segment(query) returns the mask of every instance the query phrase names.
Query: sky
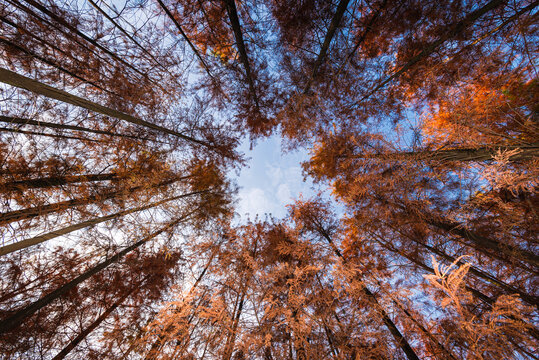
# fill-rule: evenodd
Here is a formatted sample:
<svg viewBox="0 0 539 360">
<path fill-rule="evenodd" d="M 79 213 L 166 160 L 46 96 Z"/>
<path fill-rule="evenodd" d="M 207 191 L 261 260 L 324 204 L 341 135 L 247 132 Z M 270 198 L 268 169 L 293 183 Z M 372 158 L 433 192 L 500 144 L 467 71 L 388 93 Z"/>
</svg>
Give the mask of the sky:
<svg viewBox="0 0 539 360">
<path fill-rule="evenodd" d="M 249 141 L 244 141 L 239 150 L 245 154 L 248 159 L 248 165 L 241 169 L 239 176 L 236 180 L 239 187 L 238 200 L 236 211 L 242 221 L 253 219 L 258 214 L 260 219 L 264 219 L 265 214 L 270 214 L 277 219 L 285 216 L 287 211 L 285 206 L 301 195 L 305 198 L 309 198 L 316 193 L 310 179 L 304 180 L 302 173 L 301 162 L 309 158 L 306 150 L 300 150 L 284 153 L 281 147 L 281 140 L 278 134 L 263 140 L 258 140 L 255 146 L 250 150 Z"/>
</svg>

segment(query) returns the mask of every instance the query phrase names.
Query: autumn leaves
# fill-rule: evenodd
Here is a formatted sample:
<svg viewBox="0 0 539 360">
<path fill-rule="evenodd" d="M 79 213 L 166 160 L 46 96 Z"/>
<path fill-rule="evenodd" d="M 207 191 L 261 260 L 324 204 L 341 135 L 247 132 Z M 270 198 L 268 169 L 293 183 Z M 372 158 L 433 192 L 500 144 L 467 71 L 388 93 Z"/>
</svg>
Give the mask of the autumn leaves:
<svg viewBox="0 0 539 360">
<path fill-rule="evenodd" d="M 539 337 L 533 322 L 537 309 L 537 211 L 538 145 L 535 19 L 537 2 L 492 0 L 480 2 L 370 1 L 153 1 L 128 3 L 121 8 L 102 0 L 83 2 L 7 0 L 0 7 L 1 90 L 0 167 L 1 227 L 0 339 L 2 355 L 8 358 L 266 359 L 483 359 L 534 358 L 533 347 Z M 273 134 L 282 135 L 286 148 L 305 147 L 310 155 L 302 167 L 330 197 L 294 200 L 285 219 L 256 219 L 238 224 L 234 217 L 235 188 L 230 175 L 246 162 L 235 149 L 242 138 L 255 139 Z M 439 270 L 452 263 L 453 271 Z"/>
</svg>

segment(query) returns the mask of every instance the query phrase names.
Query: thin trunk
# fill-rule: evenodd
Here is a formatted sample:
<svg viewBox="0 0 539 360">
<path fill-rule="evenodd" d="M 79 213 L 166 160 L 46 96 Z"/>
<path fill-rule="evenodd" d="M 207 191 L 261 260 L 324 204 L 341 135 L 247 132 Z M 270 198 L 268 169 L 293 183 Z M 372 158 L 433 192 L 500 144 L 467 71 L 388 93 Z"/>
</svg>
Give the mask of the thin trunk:
<svg viewBox="0 0 539 360">
<path fill-rule="evenodd" d="M 442 150 L 438 150 L 428 151 L 430 150 L 407 152 L 396 152 L 384 154 L 362 155 L 353 155 L 352 158 L 377 159 L 384 161 L 428 161 L 451 162 L 465 162 L 472 161 L 479 162 L 493 160 L 496 155 L 500 152 L 516 149 L 522 150 L 518 153 L 513 155 L 508 160 L 513 161 L 530 160 L 539 156 L 539 142 L 528 146 L 509 145 L 511 146 L 496 146 L 498 145 L 474 148 L 462 148 Z"/>
<path fill-rule="evenodd" d="M 27 3 L 30 4 L 48 16 L 55 21 L 71 31 L 86 41 L 99 49 L 127 67 L 131 69 L 150 82 L 164 90 L 161 86 L 151 79 L 149 77 L 146 73 L 136 68 L 123 59 L 119 56 L 114 53 L 100 44 L 95 40 L 84 34 L 75 27 L 51 11 L 46 7 L 36 1 L 32 0 L 23 0 Z"/>
<path fill-rule="evenodd" d="M 49 134 L 40 132 L 28 131 L 17 129 L 10 128 L 0 127 L 0 131 L 7 132 L 17 133 L 29 135 L 45 136 L 47 137 L 67 139 L 84 141 L 101 142 L 98 140 L 90 139 L 86 138 L 56 134 Z"/>
<path fill-rule="evenodd" d="M 80 76 L 56 63 L 53 61 L 37 54 L 19 45 L 12 42 L 5 38 L 0 37 L 0 43 L 4 43 L 6 45 L 26 54 L 28 56 L 36 59 L 43 63 L 48 65 L 76 79 L 82 82 L 87 83 L 100 90 L 108 93 L 114 96 L 119 97 L 116 93 L 110 91 L 104 88 L 92 81 Z"/>
<path fill-rule="evenodd" d="M 364 41 L 369 32 L 371 31 L 374 24 L 386 6 L 388 1 L 389 0 L 384 0 L 380 7 L 365 26 L 365 29 L 361 35 L 358 39 L 353 49 L 342 64 L 336 74 L 337 77 L 343 70 L 348 63 L 353 57 L 358 49 Z"/>
<path fill-rule="evenodd" d="M 443 64 L 440 64 L 443 66 L 455 57 L 467 50 L 472 46 L 475 45 L 485 39 L 504 28 L 506 26 L 517 19 L 522 15 L 527 12 L 531 12 L 533 9 L 539 5 L 539 1 L 535 1 L 526 7 L 520 9 L 511 16 L 509 17 L 499 25 L 495 28 L 489 31 L 465 46 L 461 47 L 459 51 L 451 56 L 451 57 L 443 61 Z"/>
<path fill-rule="evenodd" d="M 518 294 L 523 300 L 536 307 L 539 307 L 539 297 L 524 292 L 508 284 L 473 266 L 469 266 L 469 273 L 483 280 L 508 294 Z M 454 257 L 442 251 L 420 241 L 392 227 L 395 230 L 407 238 L 420 246 L 450 262 L 451 263 L 455 262 L 459 265 L 463 265 L 463 262 L 459 261 Z M 385 244 L 379 240 L 375 239 L 378 242 L 383 246 L 387 248 L 387 244 Z M 389 249 L 394 252 L 398 252 L 398 250 L 393 248 L 393 250 Z M 371 233 L 375 237 L 379 237 L 375 234 Z"/>
<path fill-rule="evenodd" d="M 392 298 L 394 304 L 414 323 L 430 340 L 441 353 L 443 353 L 445 359 L 457 360 L 454 355 L 441 344 L 428 329 L 425 328 L 419 321 L 415 319 L 409 311 L 402 305 L 399 302 Z"/>
<path fill-rule="evenodd" d="M 146 210 L 163 204 L 172 201 L 202 193 L 207 191 L 199 191 L 185 194 L 173 197 L 144 206 L 130 209 L 113 214 L 89 220 L 38 236 L 22 240 L 18 242 L 4 246 L 0 248 L 0 256 L 2 256 L 18 250 L 24 249 L 31 246 L 36 245 L 57 237 L 63 236 L 75 231 L 107 221 L 115 219 L 129 214 Z"/>
<path fill-rule="evenodd" d="M 386 243 L 380 241 L 376 241 L 379 243 L 385 248 L 391 251 L 396 253 L 405 258 L 414 264 L 420 267 L 433 274 L 435 274 L 434 269 L 428 266 L 418 259 L 403 252 Z M 468 285 L 465 285 L 465 289 L 471 293 L 474 297 L 491 307 L 495 304 L 495 299 L 492 298 L 484 294 L 480 291 Z M 529 334 L 535 338 L 535 339 L 539 340 L 539 330 L 533 325 L 525 323 L 520 320 L 510 316 L 509 318 L 514 321 L 521 322 L 524 326 Z"/>
<path fill-rule="evenodd" d="M 406 339 L 381 305 L 377 298 L 363 282 L 360 275 L 358 273 L 356 277 L 362 284 L 362 291 L 369 301 L 374 305 L 380 316 L 382 321 L 392 335 L 395 341 L 409 360 L 419 360 L 419 358 Z M 337 257 L 340 258 L 344 265 L 348 263 L 348 262 L 336 245 L 329 234 L 319 222 L 312 218 L 311 219 L 312 223 L 315 225 L 316 229 L 329 243 Z"/>
<path fill-rule="evenodd" d="M 60 124 L 42 121 L 32 120 L 33 119 L 14 117 L 4 116 L 0 116 L 0 122 L 3 122 L 13 124 L 29 125 L 36 126 L 44 127 L 54 129 L 70 130 L 86 132 L 105 135 L 109 136 L 122 137 L 134 139 L 139 140 L 147 140 L 156 141 L 149 139 L 141 138 L 137 136 L 121 134 L 103 130 L 98 130 L 74 125 Z M 89 139 L 79 138 L 74 137 L 74 139 L 85 140 L 93 141 Z M 56 135 L 50 135 L 53 136 L 58 136 Z"/>
<path fill-rule="evenodd" d="M 64 35 L 69 38 L 81 47 L 86 53 L 95 55 L 102 62 L 108 65 L 112 68 L 115 66 L 105 57 L 100 54 L 95 52 L 95 45 L 91 48 L 83 42 L 69 34 L 65 32 L 63 27 L 44 18 L 28 7 L 24 5 L 20 1 L 6 0 L 14 6 L 18 8 L 34 18 L 38 22 L 43 24 L 52 29 L 58 30 L 59 33 Z M 63 55 L 67 56 L 76 61 L 80 64 L 80 60 L 76 58 L 69 52 L 67 53 L 50 43 L 43 39 L 40 39 L 35 36 L 31 36 L 40 40 L 39 41 L 62 53 Z M 27 21 L 32 21 L 31 19 L 27 19 Z M 28 33 L 27 31 L 24 32 Z"/>
<path fill-rule="evenodd" d="M 236 43 L 239 53 L 241 61 L 244 67 L 249 88 L 249 91 L 254 102 L 256 106 L 257 112 L 259 109 L 259 101 L 256 92 L 254 81 L 252 75 L 248 57 L 237 11 L 235 0 L 223 0 L 226 6 L 227 11 L 228 15 L 234 35 Z"/>
<path fill-rule="evenodd" d="M 465 228 L 461 224 L 444 219 L 439 219 L 423 212 L 425 221 L 429 224 L 437 228 L 456 235 L 473 243 L 472 247 L 478 250 L 491 250 L 486 253 L 495 255 L 497 258 L 501 254 L 503 254 L 502 258 L 506 256 L 513 259 L 527 263 L 532 266 L 536 267 L 539 266 L 539 256 L 529 251 L 518 248 L 512 245 L 501 243 L 497 241 L 478 234 Z"/>
<path fill-rule="evenodd" d="M 246 289 L 244 289 L 241 294 L 239 299 L 239 303 L 234 315 L 233 320 L 232 328 L 225 345 L 224 351 L 223 360 L 230 360 L 233 354 L 236 336 L 237 336 L 237 331 L 242 311 L 245 299 L 246 293 Z"/>
<path fill-rule="evenodd" d="M 464 240 L 469 242 L 459 241 L 463 244 L 494 258 L 504 261 L 508 261 L 508 259 L 513 259 L 531 265 L 533 268 L 539 266 L 539 256 L 529 251 L 485 237 L 467 229 L 464 225 L 431 213 L 426 209 L 416 209 L 408 207 L 407 205 L 389 201 L 385 198 L 377 194 L 376 199 L 386 205 L 400 209 L 409 216 L 420 219 L 429 225 L 439 230 L 442 230 L 447 233 L 453 234 Z M 528 270 L 535 273 L 537 271 L 524 267 Z"/>
<path fill-rule="evenodd" d="M 183 29 L 179 23 L 170 11 L 163 2 L 162 0 L 157 0 L 157 1 L 168 17 L 171 19 L 182 36 L 194 53 L 199 60 L 206 72 L 210 78 L 215 79 L 207 65 L 200 54 L 199 50 L 197 48 L 191 41 L 187 36 Z"/>
<path fill-rule="evenodd" d="M 30 219 L 39 216 L 43 216 L 52 213 L 63 211 L 76 206 L 92 204 L 92 203 L 101 202 L 111 199 L 129 195 L 137 191 L 145 189 L 153 189 L 168 185 L 187 177 L 180 177 L 149 186 L 145 185 L 141 185 L 126 189 L 107 192 L 85 197 L 72 199 L 51 204 L 38 206 L 4 213 L 0 213 L 0 225 L 4 225 L 12 222 Z"/>
<path fill-rule="evenodd" d="M 163 330 L 163 334 L 159 335 L 152 345 L 150 349 L 145 356 L 145 360 L 149 360 L 157 354 L 165 343 L 165 335 L 172 330 L 172 326 L 170 326 Z M 187 296 L 188 298 L 195 291 L 199 284 L 202 280 L 210 266 L 217 251 L 217 247 L 212 252 L 210 258 L 208 262 L 201 273 L 200 273 L 195 282 L 190 289 Z M 189 319 L 189 323 L 191 323 L 192 319 L 193 318 Z"/>
<path fill-rule="evenodd" d="M 69 58 L 78 64 L 75 66 L 86 66 L 86 63 L 75 57 L 71 52 L 67 52 L 58 47 L 46 40 L 37 36 L 32 32 L 29 31 L 17 24 L 2 16 L 0 16 L 0 20 L 16 28 L 19 32 L 29 36 L 33 38 L 48 47 L 54 50 L 59 53 L 61 53 L 63 58 Z M 34 12 L 30 9 L 20 4 L 15 4 L 11 3 L 20 9 L 31 15 L 37 19 L 41 22 L 61 31 L 58 27 L 56 27 L 51 23 L 40 17 Z M 76 42 L 85 48 L 87 52 L 91 52 L 91 49 L 86 48 L 82 43 Z M 105 89 L 103 90 L 109 93 L 115 95 L 114 93 Z M 109 77 L 108 80 L 114 80 Z M 106 62 L 103 58 L 100 59 Z"/>
<path fill-rule="evenodd" d="M 35 93 L 92 111 L 108 116 L 123 120 L 133 124 L 145 127 L 161 132 L 175 136 L 190 142 L 205 146 L 205 147 L 212 148 L 210 144 L 180 133 L 146 121 L 125 113 L 106 107 L 53 87 L 44 84 L 6 69 L 0 68 L 0 82 L 16 87 L 28 90 Z"/>
<path fill-rule="evenodd" d="M 100 13 L 111 23 L 132 41 L 138 47 L 146 54 L 158 65 L 165 71 L 172 75 L 165 66 L 160 63 L 154 56 L 135 39 L 123 28 L 110 16 L 100 7 L 92 0 L 88 0 L 89 3 Z"/>
<path fill-rule="evenodd" d="M 304 339 L 303 341 L 302 336 L 297 330 L 297 328 L 294 329 L 294 334 L 293 334 L 295 339 L 294 343 L 294 347 L 296 351 L 296 360 L 307 360 L 307 356 Z M 294 309 L 292 312 L 292 317 L 293 321 L 298 322 L 297 316 L 299 311 L 298 309 Z"/>
<path fill-rule="evenodd" d="M 462 20 L 452 25 L 448 26 L 449 30 L 437 40 L 428 45 L 417 55 L 412 58 L 397 71 L 395 72 L 380 83 L 355 103 L 356 105 L 362 102 L 371 96 L 376 92 L 382 88 L 388 83 L 401 75 L 423 59 L 429 56 L 437 50 L 439 46 L 457 35 L 470 26 L 483 15 L 493 10 L 507 2 L 504 0 L 493 0 L 465 16 Z"/>
<path fill-rule="evenodd" d="M 324 319 L 322 319 L 324 331 L 326 335 L 328 343 L 330 348 L 330 352 L 332 353 L 334 359 L 337 359 L 338 355 L 338 352 L 334 344 L 334 337 L 333 333 L 329 327 L 327 325 Z"/>
<path fill-rule="evenodd" d="M 2 184 L 3 190 L 12 191 L 18 190 L 20 191 L 28 189 L 40 189 L 77 183 L 88 182 L 109 181 L 118 180 L 118 175 L 115 173 L 104 173 L 102 174 L 90 174 L 67 176 L 57 176 L 34 179 L 17 180 Z"/>
<path fill-rule="evenodd" d="M 3 320 L 0 324 L 0 334 L 7 332 L 22 324 L 25 319 L 31 316 L 36 312 L 48 305 L 79 285 L 83 282 L 107 267 L 112 264 L 117 262 L 127 254 L 176 225 L 185 219 L 188 216 L 186 216 L 170 223 L 159 230 L 151 234 L 128 247 L 106 260 L 98 264 L 72 280 L 29 305 Z"/>
<path fill-rule="evenodd" d="M 307 94 L 310 90 L 313 80 L 315 80 L 319 70 L 320 66 L 323 64 L 331 42 L 333 38 L 345 12 L 350 0 L 340 0 L 335 13 L 333 16 L 322 45 L 318 55 L 316 59 L 310 76 L 303 90 L 303 94 Z"/>
<path fill-rule="evenodd" d="M 85 329 L 80 333 L 63 349 L 52 360 L 59 360 L 63 359 L 82 341 L 94 330 L 117 308 L 137 289 L 142 285 L 142 281 L 136 286 L 134 287 L 128 292 L 119 299 L 112 305 L 107 309 L 93 322 Z"/>
</svg>

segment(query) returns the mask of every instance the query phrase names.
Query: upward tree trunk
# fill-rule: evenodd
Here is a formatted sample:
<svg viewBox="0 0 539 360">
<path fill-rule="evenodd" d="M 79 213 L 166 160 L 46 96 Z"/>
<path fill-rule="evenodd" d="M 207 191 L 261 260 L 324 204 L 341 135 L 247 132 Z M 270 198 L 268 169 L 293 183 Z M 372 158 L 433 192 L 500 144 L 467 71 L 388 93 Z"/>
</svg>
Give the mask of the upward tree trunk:
<svg viewBox="0 0 539 360">
<path fill-rule="evenodd" d="M 53 123 L 44 121 L 38 121 L 26 118 L 13 117 L 5 116 L 0 116 L 0 122 L 3 122 L 13 124 L 29 125 L 36 126 L 44 127 L 53 129 L 70 130 L 86 132 L 105 135 L 109 136 L 122 137 L 129 138 L 137 140 L 149 140 L 154 141 L 156 140 L 147 139 L 136 136 L 121 134 L 103 130 L 97 130 L 79 126 Z M 87 140 L 83 138 L 75 138 L 75 139 Z"/>
<path fill-rule="evenodd" d="M 88 0 L 90 4 L 106 18 L 111 23 L 132 41 L 138 47 L 146 54 L 162 69 L 172 75 L 167 68 L 163 65 L 145 48 L 111 17 L 100 7 L 92 0 Z"/>
<path fill-rule="evenodd" d="M 324 61 L 331 42 L 340 23 L 348 5 L 351 0 L 340 0 L 335 13 L 332 19 L 326 34 L 322 45 L 313 67 L 312 72 L 303 90 L 303 94 L 307 94 L 311 88 L 312 82 L 318 74 L 318 70 Z"/>
<path fill-rule="evenodd" d="M 40 189 L 77 183 L 86 182 L 111 181 L 118 179 L 117 174 L 113 173 L 103 173 L 101 174 L 90 174 L 66 176 L 57 176 L 34 179 L 17 180 L 2 184 L 3 189 L 9 191 L 31 189 L 35 189 L 40 188 Z"/>
<path fill-rule="evenodd" d="M 392 335 L 395 341 L 409 360 L 419 360 L 419 358 L 406 339 L 381 305 L 376 297 L 364 283 L 360 275 L 361 274 L 356 274 L 356 278 L 362 283 L 362 291 L 366 297 L 374 306 L 376 310 L 379 314 L 383 323 Z M 343 255 L 334 242 L 329 234 L 317 220 L 311 218 L 311 220 L 322 237 L 326 239 L 334 251 L 337 257 L 340 258 L 343 264 L 348 264 L 348 260 Z"/>
<path fill-rule="evenodd" d="M 233 321 L 231 329 L 224 348 L 223 360 L 230 360 L 233 354 L 236 336 L 237 336 L 237 331 L 244 304 L 246 293 L 245 287 L 239 296 L 239 301 L 238 306 L 233 317 Z"/>
<path fill-rule="evenodd" d="M 539 256 L 527 250 L 521 249 L 509 244 L 505 244 L 493 239 L 478 234 L 468 229 L 463 225 L 438 215 L 429 212 L 427 208 L 416 209 L 405 204 L 401 204 L 387 200 L 385 197 L 376 194 L 375 198 L 382 203 L 391 207 L 400 209 L 407 215 L 423 221 L 427 224 L 439 230 L 443 230 L 444 232 L 456 235 L 460 238 L 469 241 L 460 241 L 465 245 L 469 246 L 489 256 L 505 261 L 512 259 L 531 265 L 533 269 L 525 268 L 530 271 L 536 273 L 533 267 L 539 267 Z"/>
<path fill-rule="evenodd" d="M 388 243 L 377 240 L 381 245 L 385 248 L 399 255 L 408 260 L 419 267 L 435 275 L 434 269 L 425 264 L 417 258 L 400 250 L 396 249 Z M 495 303 L 495 299 L 491 298 L 475 288 L 465 284 L 465 289 L 471 293 L 475 297 L 486 304 L 491 308 Z M 533 325 L 521 322 L 523 321 L 510 316 L 509 318 L 514 321 L 523 323 L 524 327 L 528 333 L 532 336 L 537 340 L 539 340 L 539 330 Z"/>
<path fill-rule="evenodd" d="M 210 144 L 180 133 L 146 121 L 131 115 L 106 107 L 53 87 L 44 84 L 6 69 L 0 68 L 0 81 L 9 85 L 28 90 L 35 93 L 92 111 L 126 121 L 133 124 L 142 126 L 164 133 L 175 136 L 190 142 L 205 146 L 205 147 L 212 148 Z"/>
<path fill-rule="evenodd" d="M 31 246 L 36 245 L 57 237 L 66 235 L 72 232 L 94 225 L 133 213 L 143 211 L 158 206 L 171 201 L 206 192 L 207 191 L 198 191 L 173 197 L 144 206 L 130 209 L 109 215 L 89 220 L 38 236 L 30 238 L 11 244 L 4 246 L 0 248 L 0 256 L 2 256 L 18 250 L 24 249 Z"/>
<path fill-rule="evenodd" d="M 32 51 L 8 40 L 4 38 L 0 37 L 0 43 L 4 43 L 8 47 L 14 48 L 30 57 L 38 60 L 43 63 L 48 65 L 80 81 L 91 85 L 97 89 L 110 94 L 118 97 L 119 95 L 106 89 L 92 81 L 85 78 L 64 67 L 52 60 L 39 55 Z"/>
<path fill-rule="evenodd" d="M 362 34 L 357 41 L 353 49 L 346 58 L 342 64 L 337 72 L 337 77 L 341 73 L 344 68 L 353 57 L 358 49 L 365 40 L 368 34 L 371 30 L 374 24 L 386 6 L 388 1 L 389 0 L 384 0 L 384 1 L 365 26 L 365 29 Z"/>
<path fill-rule="evenodd" d="M 170 223 L 159 230 L 151 234 L 121 251 L 110 258 L 102 262 L 60 287 L 5 319 L 0 322 L 0 334 L 7 332 L 22 324 L 25 319 L 31 316 L 36 312 L 59 298 L 83 282 L 107 267 L 123 258 L 124 256 L 160 234 L 170 229 L 186 218 L 184 217 Z"/>
<path fill-rule="evenodd" d="M 448 31 L 435 41 L 428 45 L 417 55 L 412 58 L 399 69 L 376 86 L 358 101 L 356 105 L 362 102 L 371 96 L 376 92 L 382 88 L 388 83 L 401 75 L 423 59 L 429 56 L 436 51 L 437 48 L 448 40 L 456 36 L 471 25 L 483 15 L 495 9 L 505 3 L 505 0 L 493 0 L 465 16 L 462 20 L 449 27 Z"/>
<path fill-rule="evenodd" d="M 529 251 L 508 244 L 504 244 L 496 240 L 485 237 L 467 229 L 460 224 L 443 219 L 439 219 L 428 214 L 425 214 L 425 219 L 427 223 L 437 228 L 456 235 L 471 242 L 472 246 L 477 250 L 489 250 L 487 254 L 495 255 L 495 257 L 499 257 L 499 253 L 503 255 L 502 257 L 508 257 L 516 260 L 525 262 L 534 267 L 539 267 L 539 256 Z"/>
<path fill-rule="evenodd" d="M 0 225 L 8 224 L 15 221 L 26 220 L 31 218 L 65 210 L 72 207 L 99 202 L 128 195 L 140 190 L 152 188 L 158 188 L 162 186 L 166 186 L 188 177 L 179 177 L 156 184 L 149 187 L 145 185 L 136 186 L 128 189 L 102 193 L 95 195 L 81 198 L 77 198 L 56 203 L 18 210 L 0 214 Z"/>
<path fill-rule="evenodd" d="M 179 23 L 167 7 L 162 0 L 157 0 L 162 9 L 164 10 L 167 16 L 171 19 L 182 36 L 192 50 L 195 55 L 199 60 L 206 72 L 210 78 L 215 79 L 208 66 L 200 54 L 199 50 L 197 48 L 191 41 L 188 37 Z"/>
<path fill-rule="evenodd" d="M 18 129 L 8 128 L 4 127 L 0 127 L 0 131 L 5 132 L 17 133 L 21 134 L 32 135 L 42 136 L 55 138 L 58 139 L 67 139 L 85 141 L 95 142 L 99 142 L 99 140 L 97 140 L 86 138 L 66 135 L 58 134 L 50 134 L 41 132 L 29 131 Z"/>
<path fill-rule="evenodd" d="M 140 282 L 108 308 L 93 322 L 85 329 L 80 333 L 59 353 L 52 360 L 59 360 L 63 359 L 82 341 L 94 330 L 117 308 L 133 293 L 143 284 L 144 280 Z"/>
<path fill-rule="evenodd" d="M 226 6 L 227 11 L 228 15 L 233 31 L 236 43 L 239 53 L 241 61 L 245 70 L 246 75 L 246 79 L 249 87 L 249 91 L 254 102 L 257 110 L 259 110 L 259 103 L 252 74 L 246 49 L 239 19 L 236 6 L 235 4 L 235 0 L 223 0 Z"/>
<path fill-rule="evenodd" d="M 522 151 L 509 157 L 509 161 L 516 161 L 527 160 L 539 157 L 539 143 L 525 146 L 512 145 L 510 146 L 499 146 L 495 145 L 475 148 L 459 148 L 453 149 L 428 151 L 428 150 L 408 152 L 396 152 L 384 154 L 364 155 L 353 155 L 354 158 L 362 158 L 366 159 L 371 158 L 383 161 L 428 161 L 451 162 L 467 162 L 472 161 L 479 162 L 493 160 L 496 155 L 500 152 L 517 149 Z"/>
<path fill-rule="evenodd" d="M 470 265 L 469 269 L 469 273 L 486 282 L 500 290 L 508 294 L 518 294 L 523 300 L 536 307 L 539 307 L 539 297 L 529 294 L 514 287 L 473 266 Z M 394 230 L 399 232 L 403 236 L 432 253 L 437 255 L 450 262 L 451 263 L 456 262 L 456 258 L 417 239 L 412 236 L 410 236 L 389 225 Z M 376 241 L 390 251 L 400 253 L 398 250 L 393 247 L 389 248 L 387 243 L 378 238 Z M 379 237 L 376 234 L 370 233 L 373 238 Z M 457 262 L 458 265 L 462 265 L 462 262 Z"/>
<path fill-rule="evenodd" d="M 110 56 L 120 63 L 136 72 L 144 78 L 155 85 L 160 86 L 150 79 L 146 73 L 136 68 L 123 59 L 122 58 L 103 46 L 95 40 L 84 34 L 71 24 L 64 19 L 58 16 L 47 8 L 38 2 L 33 0 L 23 0 L 27 3 L 30 4 L 48 16 L 52 19 L 66 28 L 95 47 L 99 49 Z"/>
<path fill-rule="evenodd" d="M 154 358 L 158 353 L 162 346 L 165 344 L 166 336 L 173 328 L 172 326 L 168 326 L 168 327 L 164 329 L 163 333 L 159 335 L 152 345 L 150 349 L 145 356 L 145 360 L 149 360 Z M 210 258 L 208 262 L 201 273 L 200 273 L 195 282 L 190 289 L 188 293 L 188 298 L 195 291 L 207 272 L 212 262 L 215 255 L 216 255 L 217 247 L 212 252 Z M 191 318 L 189 322 L 191 322 Z"/>
</svg>

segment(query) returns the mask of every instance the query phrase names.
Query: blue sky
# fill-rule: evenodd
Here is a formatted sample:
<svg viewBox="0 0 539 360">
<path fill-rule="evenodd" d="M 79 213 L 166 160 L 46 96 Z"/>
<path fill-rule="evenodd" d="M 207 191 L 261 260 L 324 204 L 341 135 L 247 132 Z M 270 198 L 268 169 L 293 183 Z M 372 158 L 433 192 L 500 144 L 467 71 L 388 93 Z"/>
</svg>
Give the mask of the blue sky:
<svg viewBox="0 0 539 360">
<path fill-rule="evenodd" d="M 279 133 L 269 138 L 262 140 L 258 140 L 256 146 L 250 151 L 248 141 L 244 141 L 239 150 L 243 152 L 248 159 L 248 166 L 241 169 L 240 174 L 236 181 L 240 187 L 236 211 L 244 222 L 248 218 L 254 219 L 257 214 L 263 219 L 265 214 L 270 214 L 274 217 L 281 218 L 286 214 L 286 206 L 302 194 L 306 199 L 315 193 L 312 188 L 312 183 L 310 179 L 304 181 L 300 162 L 309 158 L 307 153 L 304 149 L 283 153 Z"/>
</svg>

